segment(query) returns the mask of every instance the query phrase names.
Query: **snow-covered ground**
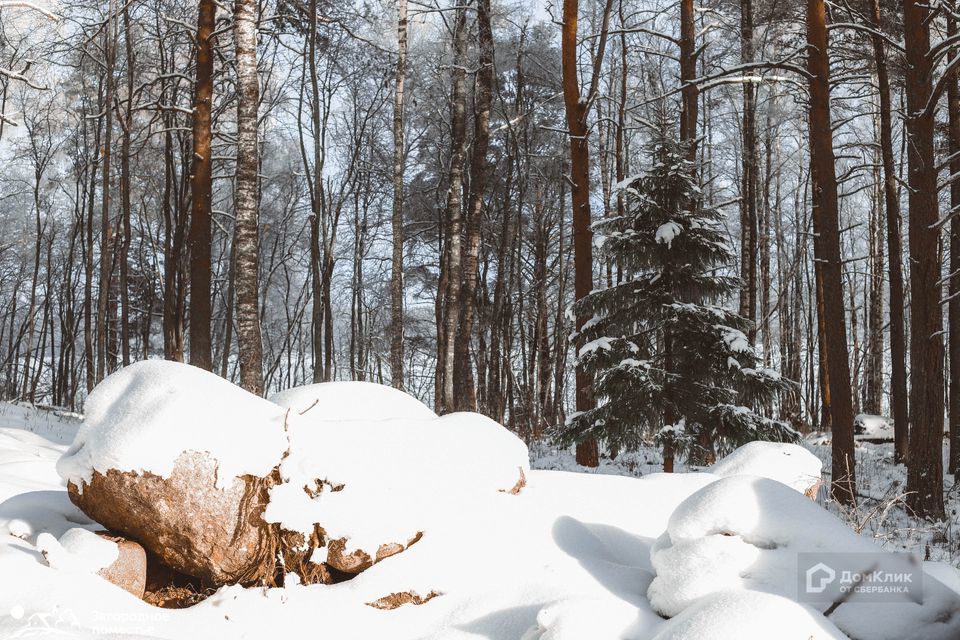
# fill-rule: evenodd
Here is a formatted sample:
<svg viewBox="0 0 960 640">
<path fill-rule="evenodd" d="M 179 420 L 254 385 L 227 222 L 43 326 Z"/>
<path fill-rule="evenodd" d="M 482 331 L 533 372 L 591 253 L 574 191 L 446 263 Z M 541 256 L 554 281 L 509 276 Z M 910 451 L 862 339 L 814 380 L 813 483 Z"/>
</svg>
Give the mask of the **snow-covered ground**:
<svg viewBox="0 0 960 640">
<path fill-rule="evenodd" d="M 75 530 L 99 528 L 70 502 L 56 465 L 80 426 L 77 417 L 0 403 L 0 638 L 218 639 L 323 637 L 335 640 L 476 639 L 501 640 L 687 639 L 948 638 L 960 638 L 960 592 L 960 574 L 945 564 L 931 563 L 926 575 L 924 604 L 886 605 L 848 602 L 825 618 L 825 606 L 797 604 L 793 558 L 798 551 L 874 549 L 869 537 L 880 531 L 880 543 L 893 544 L 887 527 L 864 527 L 862 537 L 801 494 L 816 469 L 816 458 L 799 449 L 758 447 L 705 472 L 658 474 L 659 458 L 653 450 L 621 455 L 614 461 L 605 459 L 598 473 L 581 473 L 569 454 L 534 446 L 525 486 L 517 495 L 506 491 L 476 492 L 460 504 L 440 503 L 418 543 L 343 583 L 266 588 L 223 587 L 192 608 L 175 610 L 154 608 L 90 572 L 105 561 L 91 557 L 104 551 Z M 380 452 L 364 453 L 377 445 L 374 426 L 354 442 L 345 430 L 335 443 L 341 452 L 356 444 L 341 472 L 356 477 L 365 509 L 376 509 L 376 486 L 363 486 L 356 468 L 369 456 L 373 477 L 389 457 Z M 455 450 L 432 476 L 437 486 L 456 486 L 475 468 L 471 456 L 487 455 L 473 439 L 462 448 L 452 439 L 444 445 Z M 866 494 L 883 497 L 882 483 L 895 476 L 882 445 L 862 445 L 861 477 Z M 362 390 L 342 388 L 324 402 L 342 401 L 368 411 L 368 423 L 388 427 L 392 418 L 363 403 Z M 400 422 L 427 432 L 435 419 L 414 405 L 399 403 Z M 388 595 L 407 592 L 434 598 L 386 611 L 369 605 Z M 273 400 L 309 415 L 303 394 L 294 393 Z M 956 549 L 940 545 L 930 555 L 956 563 Z M 406 456 L 400 438 L 386 442 L 395 456 Z M 391 490 L 382 498 L 401 500 L 404 493 Z M 297 464 L 322 464 L 322 455 Z M 894 543 L 913 548 L 907 535 Z M 504 452 L 516 446 L 504 440 Z M 389 469 L 380 480 L 390 483 Z"/>
</svg>

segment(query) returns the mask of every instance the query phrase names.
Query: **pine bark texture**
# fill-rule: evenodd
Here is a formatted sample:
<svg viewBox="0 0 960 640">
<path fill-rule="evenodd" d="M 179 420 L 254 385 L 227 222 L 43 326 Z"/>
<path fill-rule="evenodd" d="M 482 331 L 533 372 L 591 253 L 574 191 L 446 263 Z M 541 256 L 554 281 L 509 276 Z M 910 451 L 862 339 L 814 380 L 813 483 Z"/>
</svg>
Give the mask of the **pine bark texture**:
<svg viewBox="0 0 960 640">
<path fill-rule="evenodd" d="M 578 0 L 564 0 L 561 45 L 562 82 L 566 117 L 570 144 L 571 196 L 573 215 L 574 283 L 575 299 L 579 300 L 589 294 L 593 287 L 592 266 L 593 268 L 591 216 L 589 197 L 589 147 L 587 137 L 587 126 L 588 104 L 581 99 L 577 60 Z M 589 374 L 578 364 L 576 372 L 576 411 L 581 412 L 591 409 L 594 405 Z M 595 439 L 590 438 L 577 443 L 576 459 L 579 464 L 589 466 L 598 466 L 598 446 Z M 586 321 L 586 317 L 578 316 L 575 321 L 578 334 Z M 574 346 L 577 353 L 583 341 L 579 338 Z"/>
<path fill-rule="evenodd" d="M 932 62 L 930 57 L 929 6 L 915 0 L 903 0 L 907 114 L 906 120 L 909 197 L 909 240 L 911 300 L 910 317 L 911 421 L 907 486 L 907 503 L 919 516 L 935 518 L 943 518 L 942 449 L 944 415 L 943 327 L 940 288 L 941 271 L 939 238 L 937 172 L 935 159 L 933 110 L 927 108 L 931 95 Z"/>
<path fill-rule="evenodd" d="M 212 240 L 211 217 L 212 195 L 212 141 L 211 118 L 213 95 L 214 42 L 212 38 L 215 25 L 216 3 L 212 0 L 199 0 L 199 6 L 196 53 L 197 57 L 193 122 L 193 153 L 191 175 L 191 212 L 189 236 L 190 264 L 189 364 L 212 371 L 211 326 L 211 248 Z"/>
<path fill-rule="evenodd" d="M 832 495 L 841 503 L 851 503 L 855 497 L 855 469 L 852 398 L 846 336 L 839 221 L 838 195 L 830 109 L 829 64 L 825 6 L 824 0 L 807 0 L 807 31 L 810 102 L 809 126 L 814 207 L 813 220 L 815 259 L 820 267 L 822 296 L 818 308 L 819 316 L 823 318 L 823 341 L 821 351 L 825 355 L 832 429 Z"/>
<path fill-rule="evenodd" d="M 955 75 L 947 84 L 949 127 L 949 153 L 952 160 L 950 164 L 950 202 L 953 215 L 950 222 L 950 242 L 949 247 L 950 257 L 948 293 L 949 297 L 948 312 L 949 343 L 948 348 L 949 370 L 949 400 L 948 411 L 949 433 L 949 449 L 948 472 L 960 477 L 960 272 L 960 217 L 956 212 L 960 211 L 960 135 L 960 88 Z M 948 37 L 956 35 L 956 24 L 954 19 L 948 18 Z M 951 54 L 948 59 L 952 61 L 956 54 Z"/>
<path fill-rule="evenodd" d="M 680 7 L 680 71 L 681 93 L 680 140 L 687 145 L 688 160 L 695 161 L 697 153 L 698 112 L 698 102 L 699 94 L 698 87 L 694 82 L 697 76 L 695 9 L 694 0 L 681 0 Z"/>
</svg>

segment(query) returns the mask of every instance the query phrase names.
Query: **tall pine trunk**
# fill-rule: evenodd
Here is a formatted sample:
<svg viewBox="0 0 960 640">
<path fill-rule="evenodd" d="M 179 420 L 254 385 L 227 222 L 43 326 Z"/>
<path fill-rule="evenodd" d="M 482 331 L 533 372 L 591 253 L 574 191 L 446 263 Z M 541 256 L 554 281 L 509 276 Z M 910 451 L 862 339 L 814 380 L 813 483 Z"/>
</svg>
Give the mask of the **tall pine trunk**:
<svg viewBox="0 0 960 640">
<path fill-rule="evenodd" d="M 901 240 L 901 217 L 892 139 L 892 112 L 890 87 L 884 42 L 881 35 L 873 34 L 872 40 L 878 83 L 880 111 L 880 143 L 883 172 L 884 199 L 886 214 L 887 263 L 889 283 L 890 346 L 891 356 L 891 411 L 894 422 L 895 440 L 895 461 L 902 464 L 908 460 L 909 424 L 906 367 L 907 359 L 905 338 L 904 297 L 903 273 L 901 266 L 902 245 Z M 872 22 L 875 29 L 879 28 L 881 17 L 880 0 L 872 0 Z"/>
<path fill-rule="evenodd" d="M 949 325 L 949 346 L 948 350 L 949 364 L 949 461 L 948 472 L 960 478 L 960 273 L 960 214 L 960 178 L 960 88 L 955 75 L 949 81 L 947 86 L 949 121 L 949 145 L 951 182 L 950 187 L 951 216 L 950 227 L 950 266 L 948 319 Z M 954 18 L 948 18 L 948 37 L 956 35 L 956 24 Z M 957 55 L 953 53 L 949 57 L 951 61 Z"/>
<path fill-rule="evenodd" d="M 589 153 L 587 121 L 593 88 L 587 96 L 581 97 L 577 60 L 578 36 L 578 0 L 564 0 L 561 43 L 561 64 L 564 101 L 570 148 L 570 166 L 574 263 L 574 283 L 575 299 L 579 300 L 589 294 L 593 287 L 593 268 L 591 214 L 589 196 Z M 590 375 L 578 363 L 576 371 L 576 410 L 581 413 L 594 407 Z M 589 437 L 578 442 L 576 449 L 576 459 L 579 464 L 587 466 L 597 466 L 599 462 L 598 444 L 595 438 Z M 587 318 L 578 314 L 575 322 L 578 336 Z M 605 38 L 610 5 L 608 0 L 601 38 Z M 578 356 L 583 339 L 578 337 L 574 346 Z M 595 73 L 593 83 L 598 80 Z"/>
<path fill-rule="evenodd" d="M 697 75 L 696 31 L 695 26 L 695 8 L 693 0 L 681 0 L 680 7 L 680 71 L 681 93 L 680 142 L 686 144 L 687 156 L 691 162 L 695 162 L 697 155 L 698 109 L 699 90 L 694 81 Z"/>
<path fill-rule="evenodd" d="M 818 307 L 823 329 L 821 350 L 824 355 L 832 429 L 832 493 L 835 499 L 843 503 L 851 503 L 855 497 L 855 468 L 852 399 L 844 312 L 838 198 L 830 107 L 830 79 L 825 7 L 825 0 L 808 0 L 806 28 L 810 98 L 809 126 L 813 195 L 814 254 L 820 273 L 819 284 L 822 294 Z"/>
<path fill-rule="evenodd" d="M 931 93 L 932 61 L 930 57 L 929 5 L 913 0 L 903 0 L 907 110 L 906 118 L 909 197 L 909 240 L 911 299 L 911 403 L 912 407 L 907 488 L 907 504 L 920 516 L 937 519 L 943 517 L 942 450 L 944 415 L 943 327 L 940 288 L 941 269 L 939 251 L 937 170 L 935 161 L 933 109 L 927 109 Z"/>
<path fill-rule="evenodd" d="M 212 184 L 212 145 L 211 118 L 213 95 L 214 31 L 216 7 L 214 0 L 199 0 L 197 43 L 197 64 L 193 121 L 193 150 L 191 176 L 191 215 L 188 241 L 190 254 L 189 363 L 212 371 L 211 320 L 211 251 L 212 237 L 211 218 Z"/>
</svg>

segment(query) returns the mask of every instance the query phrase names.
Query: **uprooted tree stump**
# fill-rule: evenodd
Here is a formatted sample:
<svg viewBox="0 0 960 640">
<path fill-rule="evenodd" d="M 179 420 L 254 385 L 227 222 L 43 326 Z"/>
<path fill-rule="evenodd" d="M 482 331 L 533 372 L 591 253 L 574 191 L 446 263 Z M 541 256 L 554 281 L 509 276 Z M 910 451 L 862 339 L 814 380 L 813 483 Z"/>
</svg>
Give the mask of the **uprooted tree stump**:
<svg viewBox="0 0 960 640">
<path fill-rule="evenodd" d="M 123 472 L 112 469 L 103 474 L 95 471 L 89 483 L 68 484 L 69 497 L 86 514 L 112 531 L 137 541 L 172 569 L 200 580 L 206 585 L 217 586 L 224 584 L 261 584 L 273 579 L 278 542 L 276 533 L 261 517 L 268 498 L 267 493 L 271 480 L 247 476 L 236 478 L 222 490 L 216 487 L 217 464 L 209 455 L 186 451 L 178 458 L 169 479 L 149 473 Z"/>
<path fill-rule="evenodd" d="M 182 363 L 147 361 L 127 366 L 101 382 L 88 397 L 84 422 L 70 448 L 58 462 L 57 470 L 68 483 L 69 498 L 85 513 L 114 534 L 139 543 L 149 555 L 148 569 L 159 566 L 187 579 L 146 586 L 159 602 L 183 603 L 223 585 L 281 586 L 288 578 L 306 584 L 344 581 L 415 544 L 443 504 L 453 505 L 479 493 L 520 493 L 529 454 L 523 442 L 498 424 L 476 413 L 439 417 L 419 402 L 378 384 L 313 386 L 292 392 L 291 401 L 308 400 L 303 411 L 256 397 L 211 373 Z M 379 406 L 388 413 L 355 412 L 354 405 Z M 471 456 L 448 456 L 456 446 Z M 340 423 L 356 417 L 349 429 Z M 449 461 L 438 469 L 436 460 Z M 396 423 L 382 419 L 396 415 Z M 389 467 L 389 481 L 381 474 Z"/>
<path fill-rule="evenodd" d="M 69 497 L 81 510 L 111 531 L 137 542 L 151 554 L 151 572 L 156 574 L 158 562 L 183 580 L 146 589 L 158 606 L 182 606 L 184 602 L 195 602 L 204 589 L 228 584 L 280 586 L 288 572 L 296 573 L 303 584 L 339 582 L 360 573 L 379 561 L 400 553 L 420 539 L 420 532 L 404 544 L 388 542 L 381 545 L 373 556 L 361 550 L 347 551 L 346 539 L 326 540 L 323 528 L 317 525 L 311 536 L 285 530 L 262 517 L 269 500 L 269 488 L 280 481 L 276 472 L 265 478 L 246 476 L 236 478 L 227 486 L 217 489 L 217 464 L 209 455 L 185 451 L 178 459 L 169 477 L 111 469 L 105 473 L 94 472 L 89 483 L 68 483 Z M 313 562 L 314 551 L 325 548 L 324 562 Z M 144 597 L 141 584 L 138 596 Z"/>
</svg>

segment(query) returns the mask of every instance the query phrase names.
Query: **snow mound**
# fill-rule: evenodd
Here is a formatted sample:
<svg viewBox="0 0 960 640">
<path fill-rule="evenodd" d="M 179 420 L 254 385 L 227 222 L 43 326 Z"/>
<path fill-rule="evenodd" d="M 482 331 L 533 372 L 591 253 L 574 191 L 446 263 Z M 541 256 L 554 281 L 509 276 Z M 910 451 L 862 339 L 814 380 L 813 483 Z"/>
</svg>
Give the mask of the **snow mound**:
<svg viewBox="0 0 960 640">
<path fill-rule="evenodd" d="M 856 534 L 837 518 L 782 483 L 761 477 L 735 476 L 720 479 L 696 492 L 680 504 L 671 516 L 666 531 L 653 546 L 651 558 L 656 575 L 647 592 L 653 609 L 666 616 L 677 616 L 694 606 L 700 599 L 722 591 L 760 591 L 798 600 L 798 553 L 825 552 L 878 552 L 879 548 L 868 539 Z M 910 637 L 945 640 L 960 637 L 960 596 L 930 576 L 924 579 L 922 603 L 899 603 L 893 608 L 889 603 L 860 600 L 855 596 L 837 608 L 830 619 L 845 633 L 856 638 L 881 640 Z"/>
<path fill-rule="evenodd" d="M 275 404 L 255 396 L 212 373 L 181 363 L 159 360 L 150 360 L 128 366 L 108 377 L 96 387 L 87 399 L 85 417 L 73 443 L 57 464 L 59 475 L 77 485 L 90 481 L 94 471 L 105 472 L 112 469 L 169 477 L 177 459 L 184 451 L 206 452 L 218 462 L 218 488 L 229 485 L 233 478 L 245 475 L 265 476 L 274 468 L 288 447 L 285 431 L 287 411 Z"/>
<path fill-rule="evenodd" d="M 887 417 L 867 414 L 858 414 L 854 420 L 854 431 L 856 440 L 893 441 L 894 437 L 894 426 L 892 420 Z"/>
<path fill-rule="evenodd" d="M 311 420 L 336 421 L 347 421 L 399 419 L 429 419 L 438 417 L 427 406 L 412 396 L 391 387 L 370 382 L 348 381 L 338 381 L 293 387 L 270 396 L 269 400 L 283 407 L 308 416 Z"/>
<path fill-rule="evenodd" d="M 119 558 L 119 549 L 117 544 L 86 529 L 80 528 L 70 528 L 58 540 L 48 532 L 38 535 L 36 547 L 45 557 L 49 566 L 54 569 L 84 573 L 95 573 L 113 564 Z"/>
<path fill-rule="evenodd" d="M 668 622 L 652 640 L 772 640 L 843 640 L 847 638 L 835 625 L 813 608 L 783 597 L 754 591 L 723 591 L 699 600 L 681 614 Z"/>
<path fill-rule="evenodd" d="M 822 461 L 807 449 L 795 444 L 755 441 L 746 444 L 738 448 L 712 466 L 709 471 L 718 477 L 727 477 L 747 475 L 760 476 L 778 481 L 802 493 L 806 493 L 810 488 L 821 481 Z"/>
<path fill-rule="evenodd" d="M 527 446 L 511 432 L 489 418 L 473 413 L 457 413 L 425 419 L 331 420 L 319 412 L 316 419 L 309 412 L 290 428 L 290 453 L 279 466 L 283 483 L 272 488 L 264 519 L 309 537 L 316 523 L 322 526 L 328 540 L 346 539 L 345 552 L 362 551 L 374 558 L 380 545 L 392 543 L 404 545 L 420 534 L 427 534 L 431 524 L 469 506 L 477 495 L 518 490 L 529 470 Z M 331 410 L 334 415 L 348 411 L 331 400 Z M 348 395 L 341 402 L 350 403 Z"/>
</svg>

